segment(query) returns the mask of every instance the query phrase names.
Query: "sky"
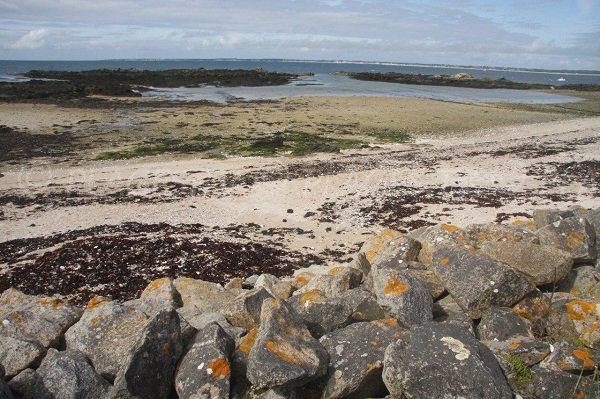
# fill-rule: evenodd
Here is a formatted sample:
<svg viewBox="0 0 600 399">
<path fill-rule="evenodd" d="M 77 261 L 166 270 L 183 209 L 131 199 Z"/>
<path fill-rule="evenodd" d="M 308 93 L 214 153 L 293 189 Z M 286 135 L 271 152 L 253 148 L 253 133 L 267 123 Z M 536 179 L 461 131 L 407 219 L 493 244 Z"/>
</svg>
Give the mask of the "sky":
<svg viewBox="0 0 600 399">
<path fill-rule="evenodd" d="M 318 60 L 350 60 L 518 67 L 553 69 L 583 69 L 600 70 L 600 0 L 426 0 L 420 1 L 368 0 L 31 0 L 0 0 L 0 60 L 63 60 L 201 58 L 276 58 Z"/>
</svg>

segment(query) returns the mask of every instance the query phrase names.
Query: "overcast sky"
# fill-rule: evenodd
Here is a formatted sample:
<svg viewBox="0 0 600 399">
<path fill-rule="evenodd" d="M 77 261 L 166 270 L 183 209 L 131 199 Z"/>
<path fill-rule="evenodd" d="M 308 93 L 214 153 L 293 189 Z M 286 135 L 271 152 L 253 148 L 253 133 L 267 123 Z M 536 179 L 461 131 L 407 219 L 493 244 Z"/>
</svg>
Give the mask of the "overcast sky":
<svg viewBox="0 0 600 399">
<path fill-rule="evenodd" d="M 275 58 L 384 61 L 600 70 L 600 0 L 427 0 L 421 1 L 363 0 L 27 0 L 0 0 L 0 59 L 34 59 L 55 60 L 134 58 Z"/>
</svg>

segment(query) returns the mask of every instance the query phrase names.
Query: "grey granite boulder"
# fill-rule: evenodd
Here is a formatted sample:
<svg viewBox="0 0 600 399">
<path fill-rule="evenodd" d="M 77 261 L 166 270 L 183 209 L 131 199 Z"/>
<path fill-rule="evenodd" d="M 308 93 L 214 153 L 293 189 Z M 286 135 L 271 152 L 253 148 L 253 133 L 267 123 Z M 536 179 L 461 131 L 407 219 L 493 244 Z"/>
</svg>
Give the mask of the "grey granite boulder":
<svg viewBox="0 0 600 399">
<path fill-rule="evenodd" d="M 368 321 L 377 320 L 385 318 L 385 314 L 382 308 L 377 302 L 376 296 L 371 292 L 360 287 L 353 289 L 347 291 L 339 297 L 343 302 L 352 312 L 351 316 L 354 321 Z"/>
<path fill-rule="evenodd" d="M 479 248 L 488 243 L 513 243 L 517 242 L 522 243 L 539 244 L 539 239 L 532 231 L 520 226 L 492 224 L 474 224 L 467 226 L 464 230 L 464 234 L 468 242 L 474 247 Z"/>
<path fill-rule="evenodd" d="M 10 337 L 0 336 L 0 365 L 4 366 L 6 377 L 11 378 L 27 368 L 33 367 L 37 367 L 47 352 L 43 345 L 36 341 L 26 341 L 20 340 Z"/>
<path fill-rule="evenodd" d="M 463 327 L 475 335 L 474 322 L 450 295 L 448 295 L 434 303 L 433 310 L 434 321 L 451 324 Z"/>
<path fill-rule="evenodd" d="M 582 377 L 576 374 L 544 368 L 538 365 L 533 367 L 531 370 L 535 398 L 546 399 L 554 399 L 577 398 L 588 399 L 597 398 L 600 393 L 600 384 L 589 377 Z"/>
<path fill-rule="evenodd" d="M 437 224 L 439 225 L 429 227 L 418 236 L 414 237 L 421 242 L 422 247 L 417 260 L 428 267 L 433 266 L 433 255 L 436 250 L 445 247 L 452 247 L 467 250 L 473 250 L 474 248 L 466 235 L 466 232 L 462 229 L 456 226 L 449 224 Z"/>
<path fill-rule="evenodd" d="M 0 298 L 0 335 L 7 336 L 22 340 L 32 340 L 37 341 L 47 348 L 57 346 L 66 330 L 80 318 L 82 310 L 57 297 L 47 297 L 26 295 L 17 290 L 11 288 L 4 291 Z"/>
<path fill-rule="evenodd" d="M 297 313 L 313 336 L 313 337 L 318 338 L 327 333 L 336 329 L 347 325 L 353 322 L 352 314 L 355 313 L 347 301 L 340 297 L 332 298 L 327 298 L 318 290 L 312 290 L 299 295 L 295 295 L 285 302 Z"/>
<path fill-rule="evenodd" d="M 198 399 L 202 398 L 211 399 L 230 399 L 230 382 L 232 371 L 230 356 L 234 348 L 234 343 L 230 336 L 217 324 L 213 323 L 208 325 L 197 333 L 191 346 L 182 358 L 177 368 L 175 378 L 175 388 L 180 399 L 193 398 Z"/>
<path fill-rule="evenodd" d="M 571 254 L 555 247 L 547 245 L 540 245 L 524 242 L 496 242 L 494 243 L 486 243 L 480 249 L 481 253 L 493 259 L 506 264 L 525 275 L 537 286 L 558 282 L 567 276 L 573 265 L 573 258 Z"/>
<path fill-rule="evenodd" d="M 545 334 L 546 326 L 548 322 L 548 315 L 550 311 L 551 301 L 550 297 L 546 295 L 539 290 L 535 289 L 526 295 L 518 302 L 512 306 L 512 310 L 520 316 L 528 320 L 531 324 L 533 335 L 539 338 L 543 337 Z"/>
<path fill-rule="evenodd" d="M 484 312 L 477 328 L 478 336 L 480 340 L 491 340 L 504 341 L 510 338 L 519 336 L 526 337 L 533 337 L 531 326 L 529 321 L 515 313 L 511 308 L 492 307 Z"/>
<path fill-rule="evenodd" d="M 296 291 L 295 291 L 293 295 L 300 295 L 306 292 L 317 290 L 321 291 L 326 297 L 333 297 L 338 296 L 349 290 L 357 287 L 360 285 L 363 275 L 361 271 L 351 267 L 340 266 L 331 268 L 326 274 L 315 275 L 306 285 Z"/>
<path fill-rule="evenodd" d="M 235 289 L 225 290 L 221 285 L 214 283 L 185 277 L 181 277 L 174 280 L 173 283 L 180 295 L 183 303 L 183 308 L 188 308 L 190 313 L 193 311 L 197 314 L 212 312 L 222 312 L 225 306 L 233 302 L 236 297 L 245 291 L 241 289 Z"/>
<path fill-rule="evenodd" d="M 570 218 L 578 216 L 576 210 L 572 209 L 563 210 L 559 209 L 538 209 L 533 211 L 533 219 L 538 229 L 550 224 Z"/>
<path fill-rule="evenodd" d="M 103 297 L 95 297 L 90 300 L 81 319 L 66 332 L 65 337 L 67 348 L 79 350 L 89 358 L 97 372 L 110 381 L 114 380 L 115 376 L 124 364 L 130 350 L 136 343 L 150 319 L 147 314 L 140 309 L 137 302 L 133 302 L 121 304 Z"/>
<path fill-rule="evenodd" d="M 245 334 L 246 330 L 243 328 L 232 326 L 227 320 L 225 316 L 219 313 L 210 313 L 194 314 L 187 316 L 186 311 L 190 309 L 183 308 L 178 310 L 180 321 L 186 320 L 187 323 L 192 327 L 193 331 L 192 336 L 189 338 L 193 339 L 197 332 L 212 323 L 216 323 L 234 340 L 236 340 Z"/>
<path fill-rule="evenodd" d="M 392 397 L 427 398 L 457 397 L 468 398 L 498 398 L 509 399 L 514 396 L 493 353 L 464 328 L 447 324 L 431 322 L 413 328 L 396 342 L 390 345 L 385 352 L 383 379 Z"/>
<path fill-rule="evenodd" d="M 568 275 L 557 285 L 557 291 L 569 293 L 574 296 L 584 299 L 596 300 L 600 300 L 600 271 L 594 267 L 585 265 L 572 269 Z"/>
<path fill-rule="evenodd" d="M 287 299 L 292 295 L 293 291 L 293 283 L 288 280 L 281 280 L 275 276 L 268 274 L 262 274 L 255 280 L 254 288 L 265 288 L 274 298 L 281 299 Z"/>
<path fill-rule="evenodd" d="M 242 293 L 231 302 L 223 306 L 222 315 L 223 313 L 229 323 L 236 327 L 240 327 L 248 330 L 255 327 L 259 321 L 263 301 L 268 298 L 274 298 L 265 288 L 256 288 L 250 291 Z"/>
<path fill-rule="evenodd" d="M 404 271 L 395 270 L 390 268 L 377 268 L 373 270 L 374 292 L 377 298 L 379 304 L 389 317 L 396 318 L 403 325 L 407 327 L 427 321 L 432 320 L 433 316 L 432 308 L 433 304 L 432 297 L 421 281 Z"/>
<path fill-rule="evenodd" d="M 9 387 L 4 378 L 4 371 L 1 365 L 0 366 L 0 399 L 13 399 L 13 396 Z"/>
<path fill-rule="evenodd" d="M 153 281 L 145 288 L 140 297 L 140 306 L 143 311 L 150 315 L 153 315 L 163 310 L 177 309 L 183 306 L 181 296 L 174 286 L 172 278 L 162 278 Z"/>
<path fill-rule="evenodd" d="M 384 259 L 394 255 L 397 249 L 404 237 L 403 233 L 390 229 L 385 229 L 374 236 L 370 237 L 361 247 L 358 254 L 358 263 L 361 270 L 366 277 L 370 272 L 372 263 L 376 263 L 380 259 Z"/>
<path fill-rule="evenodd" d="M 557 342 L 566 338 L 575 338 L 581 341 L 582 343 L 591 347 L 598 347 L 600 344 L 600 302 L 572 298 L 570 299 L 560 299 L 553 302 L 548 317 L 546 329 L 549 336 Z"/>
<path fill-rule="evenodd" d="M 558 248 L 570 253 L 575 262 L 582 262 L 595 261 L 596 257 L 596 239 L 594 229 L 586 219 L 582 217 L 570 217 L 547 225 L 541 228 L 536 232 L 540 239 L 540 244 L 550 245 Z"/>
<path fill-rule="evenodd" d="M 324 336 L 319 340 L 330 355 L 328 372 L 325 378 L 325 387 L 321 398 L 354 398 L 377 397 L 385 395 L 387 391 L 381 376 L 385 351 L 388 345 L 397 340 L 399 336 L 405 332 L 396 322 L 360 322 L 335 331 Z"/>
<path fill-rule="evenodd" d="M 48 353 L 37 370 L 37 373 L 41 378 L 44 387 L 54 398 L 75 399 L 98 399 L 107 398 L 109 393 L 110 385 L 107 381 L 97 374 L 86 358 L 84 354 L 78 351 L 71 350 L 59 352 L 54 349 L 50 349 Z"/>
<path fill-rule="evenodd" d="M 249 354 L 249 362 L 247 374 L 249 380 L 257 388 L 290 387 L 303 385 L 325 374 L 327 369 L 328 354 L 318 341 L 314 339 L 297 314 L 280 300 L 267 299 L 263 304 L 261 315 L 261 323 L 257 334 L 256 341 Z"/>
<path fill-rule="evenodd" d="M 8 386 L 16 397 L 22 399 L 54 399 L 54 397 L 45 387 L 42 377 L 33 369 L 25 369 L 20 373 L 9 381 Z"/>
<path fill-rule="evenodd" d="M 474 319 L 478 319 L 485 310 L 493 306 L 512 306 L 536 287 L 525 277 L 508 266 L 486 256 L 451 247 L 444 247 L 435 251 L 433 256 L 434 272 L 459 305 Z"/>
<path fill-rule="evenodd" d="M 583 371 L 592 371 L 597 368 L 600 363 L 600 351 L 585 347 L 586 346 L 577 345 L 572 342 L 566 341 L 561 341 L 553 345 L 554 349 L 550 355 L 544 359 L 540 366 L 546 368 L 575 373 L 580 373 Z"/>
<path fill-rule="evenodd" d="M 151 399 L 167 398 L 170 394 L 173 386 L 175 368 L 182 351 L 179 317 L 175 310 L 163 310 L 153 317 L 138 337 L 134 346 L 129 350 L 124 364 L 119 371 L 115 379 L 114 385 L 110 393 L 110 398 L 128 398 L 135 397 Z"/>
</svg>

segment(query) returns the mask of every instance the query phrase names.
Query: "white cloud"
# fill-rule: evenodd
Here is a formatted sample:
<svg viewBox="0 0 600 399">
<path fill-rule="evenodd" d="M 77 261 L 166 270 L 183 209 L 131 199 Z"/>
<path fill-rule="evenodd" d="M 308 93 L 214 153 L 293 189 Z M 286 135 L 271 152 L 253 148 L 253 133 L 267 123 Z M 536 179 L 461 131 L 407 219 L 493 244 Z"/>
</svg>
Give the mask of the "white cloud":
<svg viewBox="0 0 600 399">
<path fill-rule="evenodd" d="M 40 29 L 35 29 L 30 31 L 24 35 L 15 42 L 9 45 L 8 44 L 8 48 L 15 49 L 34 49 L 42 47 L 45 45 L 45 39 L 49 32 L 45 27 Z"/>
</svg>

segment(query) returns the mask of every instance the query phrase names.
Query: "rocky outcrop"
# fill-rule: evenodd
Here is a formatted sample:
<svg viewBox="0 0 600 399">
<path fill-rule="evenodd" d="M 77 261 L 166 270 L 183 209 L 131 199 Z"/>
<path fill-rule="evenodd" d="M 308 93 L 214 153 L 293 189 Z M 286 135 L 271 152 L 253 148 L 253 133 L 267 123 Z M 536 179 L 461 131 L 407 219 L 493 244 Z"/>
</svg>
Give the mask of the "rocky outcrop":
<svg viewBox="0 0 600 399">
<path fill-rule="evenodd" d="M 365 243 L 351 264 L 311 265 L 285 278 L 266 274 L 245 280 L 235 279 L 225 286 L 184 277 L 159 279 L 149 284 L 138 299 L 122 303 L 101 297 L 91 298 L 84 310 L 72 305 L 63 297 L 31 296 L 10 288 L 0 295 L 0 396 L 8 398 L 232 398 L 236 399 L 405 397 L 528 398 L 598 397 L 600 386 L 595 377 L 600 361 L 600 273 L 596 265 L 599 210 L 570 209 L 535 212 L 535 222 L 519 226 L 475 225 L 464 228 L 443 224 L 404 234 L 388 229 Z"/>
</svg>

